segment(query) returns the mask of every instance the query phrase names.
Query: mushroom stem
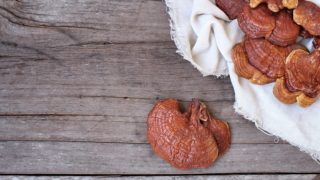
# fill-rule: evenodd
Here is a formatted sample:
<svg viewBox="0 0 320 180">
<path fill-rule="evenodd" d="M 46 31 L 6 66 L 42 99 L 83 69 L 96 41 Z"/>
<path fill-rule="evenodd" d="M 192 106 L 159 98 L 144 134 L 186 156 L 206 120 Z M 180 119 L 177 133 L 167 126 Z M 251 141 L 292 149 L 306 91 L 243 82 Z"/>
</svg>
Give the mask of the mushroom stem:
<svg viewBox="0 0 320 180">
<path fill-rule="evenodd" d="M 191 124 L 196 125 L 198 125 L 202 123 L 199 121 L 207 122 L 211 117 L 209 113 L 205 104 L 201 102 L 197 99 L 192 99 L 192 101 L 189 105 L 188 112 L 186 114 L 190 116 L 190 118 Z"/>
</svg>

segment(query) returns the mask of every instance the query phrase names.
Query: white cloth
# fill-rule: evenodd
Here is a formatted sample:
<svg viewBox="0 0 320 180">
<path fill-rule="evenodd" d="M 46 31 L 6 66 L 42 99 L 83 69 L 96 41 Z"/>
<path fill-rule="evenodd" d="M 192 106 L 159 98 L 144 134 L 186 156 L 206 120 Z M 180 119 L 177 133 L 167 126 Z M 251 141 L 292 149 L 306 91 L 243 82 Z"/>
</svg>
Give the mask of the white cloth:
<svg viewBox="0 0 320 180">
<path fill-rule="evenodd" d="M 320 100 L 308 108 L 300 108 L 297 104 L 289 105 L 281 104 L 273 95 L 272 91 L 274 83 L 262 86 L 251 84 L 248 80 L 238 77 L 234 70 L 231 54 L 232 47 L 237 43 L 241 41 L 243 34 L 239 28 L 236 20 L 230 21 L 226 15 L 216 6 L 214 0 L 165 0 L 171 20 L 171 34 L 180 54 L 194 66 L 204 75 L 224 76 L 229 75 L 235 92 L 235 102 L 234 107 L 236 111 L 247 119 L 253 121 L 259 129 L 281 138 L 298 147 L 303 151 L 309 154 L 316 160 L 320 161 Z M 309 39 L 302 42 L 309 48 L 311 48 L 311 43 Z M 313 0 L 316 4 L 320 5 L 320 0 Z"/>
</svg>

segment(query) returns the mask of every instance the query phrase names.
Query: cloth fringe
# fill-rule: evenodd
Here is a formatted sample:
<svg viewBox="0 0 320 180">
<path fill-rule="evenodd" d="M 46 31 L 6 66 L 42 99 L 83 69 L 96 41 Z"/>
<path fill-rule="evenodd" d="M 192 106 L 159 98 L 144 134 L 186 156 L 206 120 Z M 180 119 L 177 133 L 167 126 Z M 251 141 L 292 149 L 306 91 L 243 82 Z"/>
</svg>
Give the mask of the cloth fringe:
<svg viewBox="0 0 320 180">
<path fill-rule="evenodd" d="M 274 136 L 275 138 L 275 143 L 279 143 L 279 139 L 281 139 L 285 141 L 294 146 L 298 147 L 300 151 L 301 151 L 308 154 L 320 165 L 320 155 L 313 151 L 307 149 L 296 144 L 285 138 L 279 138 L 281 137 L 285 137 L 280 134 L 278 134 L 269 131 L 264 128 L 263 127 L 263 123 L 257 118 L 250 116 L 249 113 L 245 112 L 243 108 L 241 106 L 240 107 L 236 101 L 234 104 L 234 109 L 236 112 L 237 113 L 246 119 L 249 120 L 254 123 L 257 128 L 258 129 L 265 134 L 269 136 Z"/>
</svg>

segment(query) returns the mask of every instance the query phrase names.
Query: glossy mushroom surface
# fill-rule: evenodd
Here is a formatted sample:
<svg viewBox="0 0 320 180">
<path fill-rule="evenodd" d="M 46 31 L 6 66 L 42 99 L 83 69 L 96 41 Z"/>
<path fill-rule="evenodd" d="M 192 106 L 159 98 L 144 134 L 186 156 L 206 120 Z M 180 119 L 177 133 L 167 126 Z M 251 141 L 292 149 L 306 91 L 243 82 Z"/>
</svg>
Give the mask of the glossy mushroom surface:
<svg viewBox="0 0 320 180">
<path fill-rule="evenodd" d="M 216 0 L 216 5 L 223 11 L 224 11 L 231 20 L 236 19 L 238 15 L 242 10 L 242 8 L 248 3 L 244 0 Z"/>
<path fill-rule="evenodd" d="M 232 57 L 235 71 L 238 75 L 247 79 L 256 84 L 265 84 L 276 81 L 273 91 L 273 93 L 282 103 L 291 104 L 297 102 L 300 106 L 305 107 L 309 106 L 317 100 L 320 90 L 320 7 L 311 2 L 303 0 L 250 0 L 249 6 L 245 6 L 237 18 L 240 28 L 245 34 L 243 42 L 235 45 L 232 51 Z M 295 43 L 299 35 L 303 38 L 314 38 L 313 45 L 315 50 L 309 54 L 306 48 Z M 287 9 L 294 9 L 293 14 Z"/>
<path fill-rule="evenodd" d="M 204 103 L 194 99 L 189 105 L 187 112 L 181 112 L 179 102 L 174 99 L 159 100 L 148 115 L 148 140 L 153 150 L 156 154 L 176 168 L 186 169 L 193 168 L 206 168 L 213 164 L 218 157 L 220 155 L 224 154 L 230 145 L 231 139 L 230 130 L 227 123 L 213 118 L 208 111 Z"/>
<path fill-rule="evenodd" d="M 300 32 L 300 28 L 293 20 L 292 14 L 288 13 L 289 12 L 285 10 L 281 10 L 276 16 L 276 24 L 274 29 L 270 36 L 266 38 L 270 41 L 270 42 L 276 45 L 283 46 L 289 46 L 287 45 L 295 44 Z"/>
<path fill-rule="evenodd" d="M 269 37 L 272 33 L 272 32 L 276 25 L 276 20 L 275 15 L 274 17 L 272 13 L 265 5 L 261 5 L 254 9 L 253 9 L 248 6 L 245 6 L 242 11 L 238 16 L 237 20 L 241 29 L 244 33 L 252 38 L 256 38 Z"/>
<path fill-rule="evenodd" d="M 285 76 L 285 60 L 291 51 L 298 49 L 305 49 L 303 46 L 296 44 L 285 47 L 278 46 L 274 45 L 268 41 L 263 38 L 254 39 L 246 36 L 243 42 L 235 45 L 232 51 L 232 57 L 234 64 L 235 72 L 240 76 L 250 80 L 252 83 L 259 84 L 266 84 L 274 81 L 278 78 Z"/>
<path fill-rule="evenodd" d="M 299 25 L 300 25 L 311 34 L 315 36 L 320 36 L 320 7 L 319 7 L 315 4 L 309 1 L 301 0 L 299 3 L 298 7 L 294 10 L 293 15 L 294 21 Z"/>
<path fill-rule="evenodd" d="M 286 61 L 286 72 L 288 80 L 288 84 L 293 88 L 296 90 L 302 91 L 302 92 L 311 97 L 315 97 L 317 96 L 319 91 L 320 75 L 320 50 L 317 50 L 313 51 L 310 55 L 307 51 L 301 50 L 294 50 L 288 57 Z"/>
<path fill-rule="evenodd" d="M 234 65 L 235 71 L 238 75 L 251 81 L 252 83 L 257 84 L 264 85 L 262 84 L 267 84 L 274 81 L 274 79 L 267 76 L 262 73 L 257 69 L 249 63 L 248 56 L 244 46 L 244 45 L 243 41 L 242 43 L 236 44 L 233 49 L 232 52 L 232 58 Z"/>
<path fill-rule="evenodd" d="M 252 38 L 265 38 L 275 45 L 282 46 L 286 46 L 291 45 L 296 43 L 296 40 L 299 35 L 300 31 L 300 26 L 296 24 L 293 20 L 292 15 L 287 10 L 283 10 L 276 14 L 274 14 L 269 10 L 267 9 L 265 5 L 261 5 L 254 9 L 253 9 L 248 6 L 244 7 L 242 12 L 239 14 L 238 19 L 239 25 L 242 31 L 248 36 Z"/>
<path fill-rule="evenodd" d="M 287 57 L 285 65 L 286 72 L 286 76 L 280 79 L 278 79 L 274 87 L 274 94 L 278 99 L 284 103 L 289 104 L 297 102 L 301 107 L 307 107 L 314 103 L 317 99 L 319 94 L 320 86 L 320 50 L 316 50 L 310 54 L 304 50 L 299 49 L 291 52 L 289 56 Z"/>
<path fill-rule="evenodd" d="M 246 51 L 248 55 L 248 59 L 250 64 L 252 65 L 264 74 L 271 78 L 275 79 L 283 76 L 284 74 L 284 65 L 286 57 L 288 54 L 286 48 L 274 45 L 268 41 L 262 38 L 258 39 L 249 38 L 245 38 L 244 43 Z"/>
</svg>

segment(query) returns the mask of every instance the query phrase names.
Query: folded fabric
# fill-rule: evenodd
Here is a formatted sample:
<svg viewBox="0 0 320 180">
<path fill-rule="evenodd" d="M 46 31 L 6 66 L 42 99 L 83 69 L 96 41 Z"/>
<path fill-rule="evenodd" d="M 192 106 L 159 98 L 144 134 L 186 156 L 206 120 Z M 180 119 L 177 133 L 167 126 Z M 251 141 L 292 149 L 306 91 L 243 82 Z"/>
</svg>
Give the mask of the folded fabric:
<svg viewBox="0 0 320 180">
<path fill-rule="evenodd" d="M 204 75 L 224 76 L 229 75 L 235 92 L 235 100 L 234 107 L 237 113 L 241 114 L 247 119 L 254 122 L 259 129 L 281 138 L 293 145 L 298 147 L 303 151 L 311 155 L 315 160 L 320 161 L 320 101 L 318 101 L 308 108 L 300 108 L 297 104 L 287 105 L 280 102 L 275 98 L 272 91 L 274 83 L 266 85 L 254 85 L 247 80 L 240 77 L 235 73 L 234 67 L 231 56 L 231 51 L 234 45 L 242 40 L 243 34 L 239 28 L 237 20 L 230 21 L 224 12 L 219 9 L 212 0 L 165 0 L 171 20 L 171 35 L 178 49 L 178 52 Z M 310 49 L 312 47 L 310 40 L 303 40 L 300 42 Z M 320 0 L 312 0 L 318 5 L 320 5 Z"/>
</svg>

